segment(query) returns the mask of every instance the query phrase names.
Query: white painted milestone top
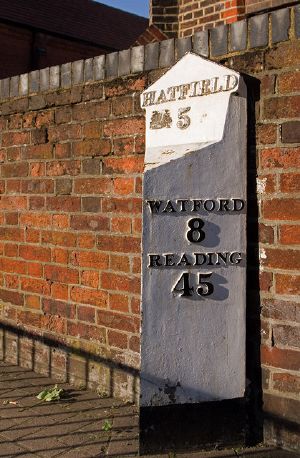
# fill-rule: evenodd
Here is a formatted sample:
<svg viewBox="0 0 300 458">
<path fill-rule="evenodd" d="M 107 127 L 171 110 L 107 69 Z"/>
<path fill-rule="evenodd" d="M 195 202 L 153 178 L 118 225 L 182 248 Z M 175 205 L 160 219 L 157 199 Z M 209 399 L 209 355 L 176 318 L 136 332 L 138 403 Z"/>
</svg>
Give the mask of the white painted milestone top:
<svg viewBox="0 0 300 458">
<path fill-rule="evenodd" d="M 182 156 L 189 152 L 201 149 L 222 140 L 224 133 L 225 122 L 231 93 L 236 93 L 244 97 L 246 92 L 244 83 L 239 73 L 189 52 L 157 81 L 141 94 L 141 106 L 146 109 L 146 147 L 145 162 L 146 170 L 160 165 Z"/>
</svg>

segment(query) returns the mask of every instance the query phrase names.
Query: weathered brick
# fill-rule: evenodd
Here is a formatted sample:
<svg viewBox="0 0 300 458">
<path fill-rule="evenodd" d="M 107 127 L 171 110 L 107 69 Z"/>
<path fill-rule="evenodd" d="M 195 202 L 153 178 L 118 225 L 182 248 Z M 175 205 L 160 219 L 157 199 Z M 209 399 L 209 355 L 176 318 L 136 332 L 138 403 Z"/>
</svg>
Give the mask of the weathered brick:
<svg viewBox="0 0 300 458">
<path fill-rule="evenodd" d="M 288 193 L 299 192 L 300 190 L 300 173 L 285 173 L 280 175 L 280 190 L 283 192 Z"/>
<path fill-rule="evenodd" d="M 19 254 L 21 258 L 28 260 L 31 260 L 43 262 L 47 262 L 51 260 L 51 250 L 48 248 L 39 247 L 35 246 L 31 246 L 25 245 L 27 246 L 20 246 L 19 250 Z"/>
<path fill-rule="evenodd" d="M 106 194 L 110 192 L 112 188 L 112 181 L 110 178 L 106 178 L 102 177 L 104 178 L 84 178 L 76 179 L 74 188 L 74 192 L 78 194 Z"/>
<path fill-rule="evenodd" d="M 99 156 L 104 156 L 108 155 L 111 151 L 111 144 L 110 140 L 106 139 L 92 139 L 88 140 L 84 140 L 80 142 L 73 143 L 73 154 L 76 156 L 92 156 L 90 157 Z"/>
<path fill-rule="evenodd" d="M 274 199 L 263 202 L 263 207 L 262 212 L 265 219 L 272 220 L 289 220 L 293 221 L 295 220 L 299 220 L 300 210 L 300 200 L 294 199 L 275 199 Z"/>
<path fill-rule="evenodd" d="M 279 235 L 279 239 L 281 244 L 285 244 L 290 245 L 299 244 L 300 246 L 300 226 L 292 225 L 282 225 L 281 227 L 280 225 Z"/>
<path fill-rule="evenodd" d="M 79 287 L 73 287 L 71 290 L 71 298 L 72 300 L 80 303 L 93 305 L 101 308 L 105 308 L 107 307 L 108 299 L 108 293 L 105 291 L 91 289 Z"/>
<path fill-rule="evenodd" d="M 46 164 L 46 174 L 49 176 L 55 176 L 72 175 L 70 176 L 78 175 L 80 172 L 80 168 L 81 166 L 80 161 L 76 160 L 67 160 L 63 161 L 52 161 Z"/>
<path fill-rule="evenodd" d="M 104 122 L 103 132 L 105 136 L 116 136 L 136 134 L 145 134 L 145 122 L 144 117 L 140 118 L 128 118 L 109 121 Z"/>
<path fill-rule="evenodd" d="M 70 224 L 72 229 L 77 230 L 98 231 L 109 230 L 109 220 L 106 216 L 88 215 L 74 215 L 72 216 L 71 217 L 71 224 Z"/>
<path fill-rule="evenodd" d="M 300 121 L 291 121 L 289 122 L 283 123 L 281 127 L 281 138 L 283 143 L 300 143 Z"/>
<path fill-rule="evenodd" d="M 139 320 L 135 317 L 128 316 L 110 311 L 100 310 L 97 313 L 97 322 L 98 324 L 109 328 L 127 332 L 131 332 L 135 333 L 139 332 Z"/>
<path fill-rule="evenodd" d="M 273 383 L 274 389 L 285 393 L 291 393 L 298 394 L 300 391 L 300 378 L 295 375 L 293 375 L 286 373 L 282 373 L 278 372 L 280 373 L 274 373 L 273 376 Z"/>
<path fill-rule="evenodd" d="M 124 333 L 117 332 L 117 331 L 108 330 L 108 344 L 111 346 L 116 347 L 122 349 L 126 349 L 128 346 L 128 335 Z"/>
<path fill-rule="evenodd" d="M 296 371 L 300 369 L 300 352 L 296 350 L 285 349 L 281 349 L 276 347 L 272 347 L 262 346 L 261 349 L 261 358 L 262 364 L 274 367 L 278 367 L 284 369 Z"/>
<path fill-rule="evenodd" d="M 119 291 L 123 291 L 131 293 L 136 293 L 136 294 L 140 293 L 140 279 L 136 277 L 132 277 L 124 275 L 118 275 L 114 273 L 102 272 L 101 275 L 101 284 L 102 288 L 109 290 Z"/>
<path fill-rule="evenodd" d="M 95 323 L 96 319 L 96 309 L 94 308 L 93 307 L 80 305 L 77 309 L 77 314 L 78 320 L 93 323 Z"/>
<path fill-rule="evenodd" d="M 103 160 L 103 173 L 108 174 L 121 173 L 142 173 L 144 168 L 144 161 L 142 157 L 130 156 L 132 157 L 127 157 L 105 158 Z"/>
<path fill-rule="evenodd" d="M 276 97 L 270 98 L 265 100 L 264 105 L 264 116 L 268 119 L 292 118 L 296 118 L 299 114 L 300 108 L 300 95 L 295 95 L 293 96 L 288 96 Z"/>
<path fill-rule="evenodd" d="M 43 231 L 41 235 L 41 241 L 44 245 L 45 244 L 57 245 L 65 247 L 75 247 L 76 245 L 77 238 L 76 234 L 70 232 L 50 231 Z"/>
<path fill-rule="evenodd" d="M 109 264 L 109 256 L 105 254 L 96 252 L 90 252 L 78 251 L 72 253 L 72 263 L 74 266 L 85 267 L 93 268 L 101 270 L 103 269 L 107 269 Z"/>
<path fill-rule="evenodd" d="M 296 167 L 300 167 L 300 148 L 280 148 L 276 147 L 274 148 L 268 148 L 260 150 L 260 163 L 261 167 L 266 168 L 273 168 Z"/>
<path fill-rule="evenodd" d="M 1 166 L 1 173 L 2 177 L 6 178 L 17 177 L 24 177 L 28 176 L 28 170 L 29 168 L 28 163 L 24 162 L 20 162 L 22 163 L 9 164 L 5 164 Z"/>
<path fill-rule="evenodd" d="M 64 283 L 70 283 L 75 284 L 79 283 L 79 274 L 78 270 L 73 269 L 65 267 L 57 266 L 46 265 L 44 270 L 45 272 L 45 277 L 49 280 L 54 281 L 58 281 Z"/>
<path fill-rule="evenodd" d="M 47 197 L 46 205 L 47 205 L 48 210 L 60 211 L 71 212 L 75 212 L 80 211 L 81 204 L 80 199 L 79 197 L 69 196 L 56 196 L 54 197 Z"/>
<path fill-rule="evenodd" d="M 277 274 L 275 275 L 276 281 L 276 292 L 277 294 L 288 295 L 299 295 L 300 293 L 300 275 Z"/>
</svg>

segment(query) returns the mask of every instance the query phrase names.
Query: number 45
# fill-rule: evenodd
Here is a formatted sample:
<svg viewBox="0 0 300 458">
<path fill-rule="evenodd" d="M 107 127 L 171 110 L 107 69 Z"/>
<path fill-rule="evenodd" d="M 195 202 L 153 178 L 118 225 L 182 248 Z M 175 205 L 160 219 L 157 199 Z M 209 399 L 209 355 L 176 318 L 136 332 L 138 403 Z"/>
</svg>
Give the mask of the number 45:
<svg viewBox="0 0 300 458">
<path fill-rule="evenodd" d="M 190 277 L 193 275 L 185 271 L 185 273 L 183 273 L 173 289 L 173 291 L 183 297 L 193 296 L 195 291 L 194 286 L 190 286 Z M 196 286 L 196 294 L 200 296 L 208 296 L 212 294 L 214 290 L 214 287 L 212 283 L 203 280 L 209 279 L 213 273 L 198 273 L 198 282 Z"/>
</svg>

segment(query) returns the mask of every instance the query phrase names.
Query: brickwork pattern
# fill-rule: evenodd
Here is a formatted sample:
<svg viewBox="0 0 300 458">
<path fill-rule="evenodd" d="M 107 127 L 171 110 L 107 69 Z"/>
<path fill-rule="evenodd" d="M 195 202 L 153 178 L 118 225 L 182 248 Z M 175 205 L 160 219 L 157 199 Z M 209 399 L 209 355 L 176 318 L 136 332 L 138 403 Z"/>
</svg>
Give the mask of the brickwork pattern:
<svg viewBox="0 0 300 458">
<path fill-rule="evenodd" d="M 195 2 L 194 0 L 187 1 L 185 0 L 180 0 L 179 27 L 179 37 L 189 36 L 196 32 L 213 28 L 218 25 L 228 24 L 234 22 L 243 18 L 245 10 L 244 4 L 244 0 L 231 0 L 225 1 L 221 0 L 217 1 L 213 0 L 203 0 Z"/>
<path fill-rule="evenodd" d="M 144 144 L 144 117 L 139 105 L 139 93 L 186 52 L 191 50 L 220 62 L 253 78 L 249 82 L 249 219 L 248 376 L 253 383 L 256 376 L 251 367 L 257 344 L 257 312 L 261 309 L 261 360 L 263 372 L 264 409 L 266 416 L 266 441 L 297 448 L 299 443 L 295 425 L 300 424 L 299 381 L 300 358 L 299 341 L 300 279 L 299 270 L 300 226 L 299 181 L 300 41 L 300 6 L 276 11 L 176 40 L 172 39 L 84 61 L 80 61 L 0 81 L 1 111 L 1 180 L 0 277 L 1 321 L 36 333 L 40 339 L 34 349 L 39 370 L 50 362 L 57 372 L 69 369 L 74 380 L 79 372 L 84 377 L 83 361 L 78 356 L 67 362 L 64 350 L 49 351 L 41 339 L 50 338 L 74 348 L 100 356 L 108 362 L 138 369 L 139 361 L 141 196 Z M 18 341 L 9 328 L 6 333 L 5 352 L 12 358 L 19 358 L 28 365 L 33 344 L 25 333 Z M 120 371 L 113 377 L 114 395 L 130 398 L 132 390 L 132 375 Z M 109 368 L 100 364 L 90 366 L 89 383 L 107 390 Z M 259 258 L 259 286 L 254 282 Z M 258 219 L 259 251 L 255 234 Z"/>
</svg>

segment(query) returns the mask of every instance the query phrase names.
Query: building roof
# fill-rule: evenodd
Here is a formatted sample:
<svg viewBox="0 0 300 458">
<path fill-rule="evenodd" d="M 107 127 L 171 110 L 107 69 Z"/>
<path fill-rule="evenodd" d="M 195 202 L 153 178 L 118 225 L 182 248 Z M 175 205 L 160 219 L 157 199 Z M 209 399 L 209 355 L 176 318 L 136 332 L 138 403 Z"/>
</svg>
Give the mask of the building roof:
<svg viewBox="0 0 300 458">
<path fill-rule="evenodd" d="M 106 47 L 109 49 L 120 50 L 131 46 L 135 41 L 144 31 L 148 25 L 148 19 L 107 6 L 91 0 L 1 0 L 0 11 L 0 18 L 21 25 L 81 40 Z"/>
<path fill-rule="evenodd" d="M 137 45 L 145 45 L 149 43 L 162 41 L 168 39 L 168 36 L 163 32 L 155 25 L 151 23 L 136 40 L 134 44 Z"/>
</svg>

